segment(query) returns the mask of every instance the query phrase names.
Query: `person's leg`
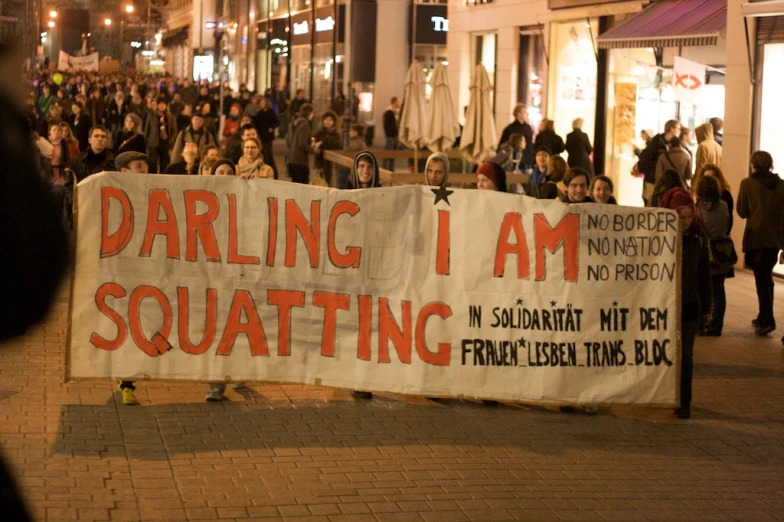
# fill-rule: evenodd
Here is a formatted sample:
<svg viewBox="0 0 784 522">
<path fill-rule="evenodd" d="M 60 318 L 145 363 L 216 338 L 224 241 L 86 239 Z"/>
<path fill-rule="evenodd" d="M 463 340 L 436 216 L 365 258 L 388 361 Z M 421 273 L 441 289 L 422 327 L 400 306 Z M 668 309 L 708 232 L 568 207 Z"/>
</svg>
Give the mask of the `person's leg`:
<svg viewBox="0 0 784 522">
<path fill-rule="evenodd" d="M 309 182 L 309 167 L 301 165 L 290 164 L 289 169 L 291 180 L 293 183 L 308 184 Z"/>
<path fill-rule="evenodd" d="M 159 158 L 160 156 L 160 173 L 164 173 L 170 162 L 170 154 L 168 144 L 160 146 Z"/>
<path fill-rule="evenodd" d="M 693 349 L 699 322 L 697 319 L 683 319 L 681 327 L 681 350 L 680 407 L 676 412 L 679 418 L 689 418 L 690 414 L 690 406 L 692 398 L 693 358 Z"/>
<path fill-rule="evenodd" d="M 223 397 L 225 391 L 226 385 L 225 383 L 210 383 L 210 389 L 205 398 L 207 402 L 208 401 L 220 401 Z"/>
<path fill-rule="evenodd" d="M 385 150 L 395 150 L 397 147 L 397 139 L 393 138 L 387 137 L 385 143 Z M 392 171 L 394 170 L 395 160 L 392 158 L 388 158 L 383 160 L 382 165 L 384 169 Z"/>
<path fill-rule="evenodd" d="M 150 147 L 148 155 L 148 172 L 153 174 L 158 172 L 157 167 L 159 159 L 158 156 L 158 147 Z"/>
<path fill-rule="evenodd" d="M 763 335 L 775 330 L 775 319 L 773 313 L 773 286 L 772 271 L 775 266 L 778 252 L 774 249 L 762 249 L 754 252 L 754 271 L 756 289 L 758 297 L 759 309 L 757 333 Z"/>
<path fill-rule="evenodd" d="M 712 308 L 712 314 L 711 319 L 706 331 L 707 335 L 714 336 L 720 336 L 723 329 L 723 324 L 726 307 L 725 282 L 726 273 L 712 274 L 712 291 L 713 295 Z"/>
</svg>

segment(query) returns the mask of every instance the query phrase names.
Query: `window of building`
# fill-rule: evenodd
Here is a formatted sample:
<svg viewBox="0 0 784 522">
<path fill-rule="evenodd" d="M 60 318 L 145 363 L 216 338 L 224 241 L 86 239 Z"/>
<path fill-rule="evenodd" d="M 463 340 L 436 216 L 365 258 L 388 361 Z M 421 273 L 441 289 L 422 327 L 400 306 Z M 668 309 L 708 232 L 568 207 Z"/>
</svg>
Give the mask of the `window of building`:
<svg viewBox="0 0 784 522">
<path fill-rule="evenodd" d="M 490 82 L 493 87 L 490 94 L 491 104 L 495 108 L 495 77 L 496 65 L 497 43 L 497 37 L 495 33 L 488 33 L 484 34 L 474 34 L 473 59 L 472 61 L 474 65 L 482 64 L 487 71 Z"/>
<path fill-rule="evenodd" d="M 544 115 L 546 103 L 547 68 L 543 34 L 540 28 L 527 28 L 521 30 L 520 39 L 518 75 L 518 100 L 527 105 L 530 123 L 536 132 L 539 124 Z"/>
</svg>

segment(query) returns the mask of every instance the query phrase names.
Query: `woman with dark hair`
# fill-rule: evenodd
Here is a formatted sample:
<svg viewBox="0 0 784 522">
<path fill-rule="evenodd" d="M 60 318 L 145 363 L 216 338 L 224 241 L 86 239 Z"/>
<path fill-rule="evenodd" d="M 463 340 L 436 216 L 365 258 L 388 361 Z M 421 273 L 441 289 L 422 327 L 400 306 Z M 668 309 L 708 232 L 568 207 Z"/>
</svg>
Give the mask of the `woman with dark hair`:
<svg viewBox="0 0 784 522">
<path fill-rule="evenodd" d="M 700 180 L 697 189 L 698 198 L 697 203 L 698 214 L 703 226 L 706 238 L 709 240 L 716 237 L 726 236 L 729 219 L 729 211 L 726 203 L 720 199 L 720 183 L 717 177 L 709 176 L 703 176 Z M 711 320 L 703 325 L 706 336 L 721 336 L 726 307 L 725 280 L 727 273 L 730 269 L 719 269 L 711 266 L 712 292 L 713 296 L 712 303 L 712 313 Z"/>
<path fill-rule="evenodd" d="M 591 183 L 589 191 L 589 194 L 594 201 L 598 203 L 617 205 L 617 202 L 613 195 L 614 187 L 612 180 L 608 177 L 604 175 L 601 175 L 594 178 Z"/>
<path fill-rule="evenodd" d="M 698 215 L 691 195 L 680 187 L 675 187 L 666 192 L 661 200 L 660 207 L 676 210 L 679 217 L 679 232 L 682 241 L 681 276 L 681 371 L 680 385 L 681 399 L 680 407 L 674 410 L 675 415 L 681 419 L 690 419 L 690 405 L 692 397 L 693 357 L 694 343 L 701 318 L 704 323 L 710 322 L 711 294 L 711 283 L 708 245 L 702 233 Z"/>
<path fill-rule="evenodd" d="M 319 170 L 320 176 L 326 181 L 327 185 L 331 185 L 333 164 L 324 160 L 324 150 L 339 150 L 343 147 L 341 137 L 337 130 L 338 115 L 334 112 L 329 110 L 322 115 L 321 122 L 321 127 L 314 133 L 312 141 L 320 145 L 315 148 L 314 161 L 314 167 Z"/>
<path fill-rule="evenodd" d="M 223 158 L 224 159 L 218 159 L 212 166 L 210 171 L 210 175 L 217 176 L 237 176 L 237 169 L 235 164 L 231 160 Z"/>
<path fill-rule="evenodd" d="M 727 225 L 726 234 L 729 235 L 733 225 L 733 219 L 734 201 L 729 183 L 724 175 L 722 170 L 715 164 L 705 164 L 696 173 L 692 181 L 691 189 L 696 201 L 698 196 L 697 191 L 702 178 L 706 176 L 711 176 L 715 177 L 719 183 L 720 191 L 720 199 L 726 203 L 728 209 L 729 217 Z"/>
<path fill-rule="evenodd" d="M 674 188 L 679 188 L 686 190 L 685 184 L 679 172 L 673 169 L 666 169 L 658 180 L 654 186 L 651 202 L 651 206 L 654 207 L 660 206 L 660 202 L 665 193 Z"/>
</svg>

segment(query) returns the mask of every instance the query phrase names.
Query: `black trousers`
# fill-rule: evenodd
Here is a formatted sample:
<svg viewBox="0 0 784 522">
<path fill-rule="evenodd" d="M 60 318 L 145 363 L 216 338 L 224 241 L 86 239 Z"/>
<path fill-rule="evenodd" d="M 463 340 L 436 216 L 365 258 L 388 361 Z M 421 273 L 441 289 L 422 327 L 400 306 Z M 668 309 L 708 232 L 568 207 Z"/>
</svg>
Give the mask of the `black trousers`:
<svg viewBox="0 0 784 522">
<path fill-rule="evenodd" d="M 772 271 L 777 262 L 779 249 L 767 248 L 764 249 L 751 250 L 746 253 L 747 263 L 752 266 L 754 274 L 759 306 L 759 313 L 757 317 L 760 326 L 776 326 L 773 309 L 774 284 Z"/>
<path fill-rule="evenodd" d="M 279 179 L 278 169 L 274 158 L 273 151 L 273 144 L 272 140 L 267 142 L 262 142 L 262 159 L 265 164 L 270 165 L 273 171 L 274 175 L 274 179 Z"/>
<path fill-rule="evenodd" d="M 680 382 L 681 408 L 689 409 L 692 399 L 693 362 L 694 346 L 697 332 L 699 325 L 699 319 L 687 319 L 682 317 L 681 330 L 681 373 Z"/>
<path fill-rule="evenodd" d="M 305 184 L 309 184 L 309 167 L 304 165 L 288 164 L 289 177 L 290 177 L 292 182 L 296 183 Z"/>
<path fill-rule="evenodd" d="M 170 158 L 168 144 L 150 147 L 148 151 L 148 161 L 149 173 L 164 173 L 170 162 Z M 159 163 L 160 165 L 160 170 L 156 170 Z"/>
</svg>

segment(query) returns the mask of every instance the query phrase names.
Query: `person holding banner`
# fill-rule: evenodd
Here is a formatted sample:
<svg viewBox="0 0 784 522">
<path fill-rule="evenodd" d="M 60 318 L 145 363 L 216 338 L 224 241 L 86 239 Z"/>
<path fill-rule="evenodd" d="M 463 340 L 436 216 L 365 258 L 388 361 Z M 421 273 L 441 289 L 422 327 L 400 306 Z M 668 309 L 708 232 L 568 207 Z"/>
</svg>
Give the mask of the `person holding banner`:
<svg viewBox="0 0 784 522">
<path fill-rule="evenodd" d="M 147 162 L 148 158 L 146 154 L 134 151 L 120 153 L 115 160 L 115 167 L 119 172 L 123 172 L 143 174 L 147 173 Z"/>
<path fill-rule="evenodd" d="M 447 155 L 441 152 L 435 152 L 428 157 L 425 167 L 425 172 L 426 184 L 430 186 L 445 187 L 448 183 L 449 163 Z"/>
<path fill-rule="evenodd" d="M 681 348 L 680 407 L 674 410 L 674 414 L 680 419 L 690 419 L 690 406 L 692 398 L 693 358 L 694 344 L 701 318 L 704 324 L 708 324 L 711 318 L 712 294 L 711 272 L 707 241 L 703 235 L 701 223 L 691 195 L 684 188 L 676 187 L 665 193 L 660 206 L 674 210 L 679 214 L 679 233 L 682 238 L 681 283 Z"/>
<path fill-rule="evenodd" d="M 210 171 L 210 175 L 217 176 L 237 176 L 237 170 L 235 164 L 231 160 L 223 158 L 224 159 L 219 159 L 215 162 L 213 164 Z"/>
<path fill-rule="evenodd" d="M 166 169 L 165 174 L 170 174 L 191 175 L 199 173 L 198 150 L 196 143 L 186 142 L 182 151 L 182 161 L 170 164 Z"/>
<path fill-rule="evenodd" d="M 477 190 L 487 190 L 503 192 L 507 192 L 506 179 L 506 174 L 503 168 L 498 163 L 490 162 L 485 162 L 478 167 L 475 174 L 477 179 Z"/>
<path fill-rule="evenodd" d="M 594 201 L 588 194 L 589 172 L 580 167 L 572 167 L 565 173 L 563 181 L 566 187 L 566 195 L 563 200 L 564 203 L 590 203 Z"/>
<path fill-rule="evenodd" d="M 252 179 L 259 178 L 274 179 L 274 174 L 272 168 L 263 162 L 261 155 L 261 144 L 259 140 L 255 138 L 248 138 L 243 143 L 243 155 L 240 159 L 238 165 L 239 174 L 242 179 Z"/>
</svg>

